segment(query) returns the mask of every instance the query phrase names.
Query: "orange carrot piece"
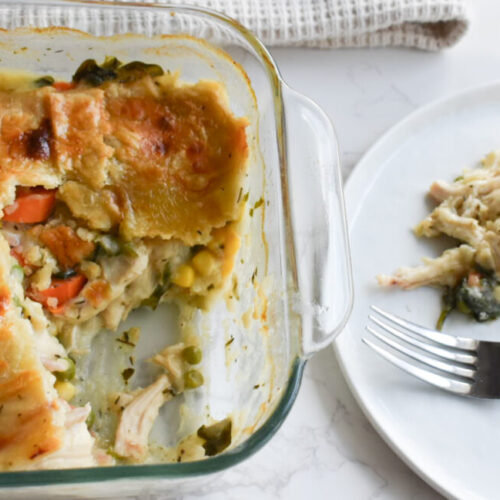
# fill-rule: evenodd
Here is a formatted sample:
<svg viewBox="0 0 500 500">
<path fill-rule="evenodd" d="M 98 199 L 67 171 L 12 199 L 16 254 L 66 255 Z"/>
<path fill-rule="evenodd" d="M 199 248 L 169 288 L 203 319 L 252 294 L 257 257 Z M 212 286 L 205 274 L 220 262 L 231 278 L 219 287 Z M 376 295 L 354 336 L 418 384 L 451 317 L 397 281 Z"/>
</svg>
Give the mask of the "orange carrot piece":
<svg viewBox="0 0 500 500">
<path fill-rule="evenodd" d="M 76 84 L 73 82 L 57 81 L 52 84 L 53 87 L 57 90 L 62 91 L 71 90 L 71 89 L 75 88 Z"/>
<path fill-rule="evenodd" d="M 56 201 L 56 190 L 48 190 L 42 187 L 37 187 L 33 188 L 18 188 L 15 202 L 4 208 L 4 212 L 3 221 L 19 223 L 37 223 L 45 221 L 51 214 Z"/>
<path fill-rule="evenodd" d="M 86 277 L 82 275 L 78 275 L 65 279 L 52 279 L 51 285 L 47 289 L 39 291 L 32 290 L 27 294 L 35 301 L 39 302 L 53 314 L 59 314 L 62 312 L 69 301 L 78 295 L 85 285 L 87 281 Z M 57 305 L 53 306 L 48 304 L 50 298 L 54 298 L 57 299 Z"/>
</svg>

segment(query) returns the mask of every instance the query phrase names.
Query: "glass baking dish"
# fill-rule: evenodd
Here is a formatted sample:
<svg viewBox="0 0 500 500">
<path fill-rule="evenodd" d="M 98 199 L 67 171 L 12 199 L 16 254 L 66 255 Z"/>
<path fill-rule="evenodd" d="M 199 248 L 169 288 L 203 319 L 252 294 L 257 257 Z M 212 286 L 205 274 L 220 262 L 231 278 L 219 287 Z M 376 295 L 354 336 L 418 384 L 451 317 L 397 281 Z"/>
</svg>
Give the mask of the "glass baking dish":
<svg viewBox="0 0 500 500">
<path fill-rule="evenodd" d="M 171 71 L 178 71 L 182 80 L 194 82 L 204 78 L 223 82 L 235 114 L 249 117 L 250 166 L 247 182 L 249 212 L 231 295 L 206 313 L 200 312 L 195 321 L 202 338 L 207 385 L 203 395 L 186 396 L 181 408 L 174 405 L 159 416 L 169 423 L 181 413 L 192 415 L 179 424 L 174 433 L 153 431 L 153 438 L 166 443 L 197 430 L 205 407 L 213 418 L 234 415 L 233 446 L 218 456 L 191 462 L 105 467 L 86 469 L 0 473 L 0 493 L 14 496 L 59 495 L 66 497 L 115 496 L 173 489 L 177 492 L 193 489 L 208 474 L 226 469 L 252 455 L 274 435 L 295 401 L 306 359 L 330 343 L 344 326 L 352 305 L 351 271 L 341 181 L 337 139 L 329 119 L 313 102 L 289 88 L 283 81 L 272 58 L 263 45 L 242 26 L 221 14 L 196 8 L 113 2 L 21 2 L 0 2 L 0 27 L 6 30 L 1 34 L 0 57 L 2 67 L 69 78 L 81 61 L 90 57 L 100 62 L 110 54 L 126 62 L 136 60 L 156 63 Z M 172 323 L 162 340 L 170 336 L 175 342 L 175 313 L 167 309 L 154 315 L 139 311 L 128 321 L 153 331 Z M 142 353 L 145 358 L 152 346 L 145 345 Z"/>
</svg>

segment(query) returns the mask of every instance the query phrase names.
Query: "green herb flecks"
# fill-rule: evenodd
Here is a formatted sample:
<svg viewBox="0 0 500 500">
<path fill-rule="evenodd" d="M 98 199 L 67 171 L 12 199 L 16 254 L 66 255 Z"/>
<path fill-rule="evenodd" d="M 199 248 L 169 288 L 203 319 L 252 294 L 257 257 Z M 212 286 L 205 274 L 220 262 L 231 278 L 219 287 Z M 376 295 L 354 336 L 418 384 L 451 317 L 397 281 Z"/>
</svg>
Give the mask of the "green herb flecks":
<svg viewBox="0 0 500 500">
<path fill-rule="evenodd" d="M 142 301 L 141 306 L 149 307 L 155 311 L 161 299 L 166 292 L 170 289 L 171 285 L 171 277 L 170 266 L 166 265 L 161 277 L 161 282 L 157 286 L 150 297 L 147 298 Z"/>
<path fill-rule="evenodd" d="M 122 377 L 125 383 L 128 384 L 129 379 L 134 375 L 135 371 L 135 369 L 133 368 L 127 368 L 122 371 Z"/>
<path fill-rule="evenodd" d="M 136 347 L 136 343 L 139 337 L 140 333 L 140 329 L 137 327 L 133 327 L 129 329 L 131 330 L 127 330 L 123 332 L 121 337 L 115 339 L 118 342 L 134 348 Z"/>
</svg>

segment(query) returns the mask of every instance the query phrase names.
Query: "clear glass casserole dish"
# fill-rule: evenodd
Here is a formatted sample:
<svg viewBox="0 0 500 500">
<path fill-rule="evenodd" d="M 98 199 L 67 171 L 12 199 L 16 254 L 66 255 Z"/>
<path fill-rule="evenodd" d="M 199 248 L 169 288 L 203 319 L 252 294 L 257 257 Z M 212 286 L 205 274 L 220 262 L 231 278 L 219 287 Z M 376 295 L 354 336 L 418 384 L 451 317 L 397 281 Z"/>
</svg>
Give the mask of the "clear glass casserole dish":
<svg viewBox="0 0 500 500">
<path fill-rule="evenodd" d="M 203 394 L 186 396 L 181 405 L 172 405 L 159 416 L 163 422 L 176 422 L 176 429 L 155 429 L 152 438 L 167 445 L 196 430 L 207 410 L 215 420 L 231 414 L 235 423 L 232 447 L 222 454 L 195 462 L 106 467 L 88 469 L 0 473 L 0 492 L 9 495 L 117 496 L 142 491 L 164 491 L 167 487 L 192 489 L 194 478 L 225 469 L 252 455 L 274 435 L 288 413 L 297 395 L 305 362 L 313 353 L 329 344 L 345 325 L 352 303 L 350 264 L 336 135 L 328 118 L 315 104 L 286 86 L 266 48 L 242 26 L 220 14 L 196 8 L 103 2 L 12 3 L 0 1 L 0 28 L 8 30 L 1 33 L 0 58 L 2 68 L 20 69 L 67 79 L 83 59 L 91 57 L 101 62 L 109 54 L 125 61 L 139 60 L 155 63 L 171 71 L 178 71 L 182 80 L 192 82 L 208 78 L 225 84 L 233 113 L 248 116 L 250 123 L 247 133 L 251 154 L 246 188 L 249 192 L 247 226 L 236 268 L 232 294 L 195 318 L 196 329 L 201 331 L 207 387 Z M 140 324 L 147 330 L 163 330 L 161 337 L 174 341 L 177 335 L 175 311 L 166 308 L 153 314 L 137 311 L 125 324 Z M 103 343 L 95 375 L 105 377 L 105 366 L 112 353 Z M 139 346 L 138 357 L 147 358 L 156 347 L 149 344 Z M 113 486 L 103 491 L 102 481 L 113 482 Z M 189 416 L 179 422 L 179 413 Z"/>
</svg>

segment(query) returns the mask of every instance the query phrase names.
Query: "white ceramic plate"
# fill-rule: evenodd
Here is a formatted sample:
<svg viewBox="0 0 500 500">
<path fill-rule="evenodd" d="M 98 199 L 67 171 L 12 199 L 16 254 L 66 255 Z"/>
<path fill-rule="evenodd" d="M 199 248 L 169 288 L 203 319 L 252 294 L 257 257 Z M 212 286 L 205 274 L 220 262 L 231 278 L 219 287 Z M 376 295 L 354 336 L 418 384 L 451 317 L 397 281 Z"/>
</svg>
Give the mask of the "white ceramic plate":
<svg viewBox="0 0 500 500">
<path fill-rule="evenodd" d="M 453 180 L 466 167 L 474 165 L 489 151 L 500 148 L 500 82 L 470 91 L 431 104 L 413 114 L 391 130 L 373 146 L 356 167 L 346 187 L 346 196 L 351 239 L 355 294 L 354 309 L 347 327 L 337 340 L 335 348 L 343 370 L 353 392 L 368 418 L 393 449 L 420 475 L 443 494 L 461 498 L 500 498 L 498 473 L 500 464 L 500 401 L 476 400 L 458 397 L 432 387 L 413 378 L 386 362 L 362 343 L 370 304 L 375 304 L 415 321 L 433 327 L 440 312 L 440 291 L 431 289 L 420 289 L 412 291 L 386 290 L 379 289 L 374 276 L 380 272 L 389 273 L 401 265 L 417 265 L 422 256 L 438 256 L 449 242 L 416 238 L 410 229 L 427 214 L 432 206 L 425 196 L 430 183 L 436 179 Z M 455 312 L 453 317 L 447 320 L 444 329 L 457 335 L 500 340 L 500 321 L 478 324 Z"/>
</svg>

